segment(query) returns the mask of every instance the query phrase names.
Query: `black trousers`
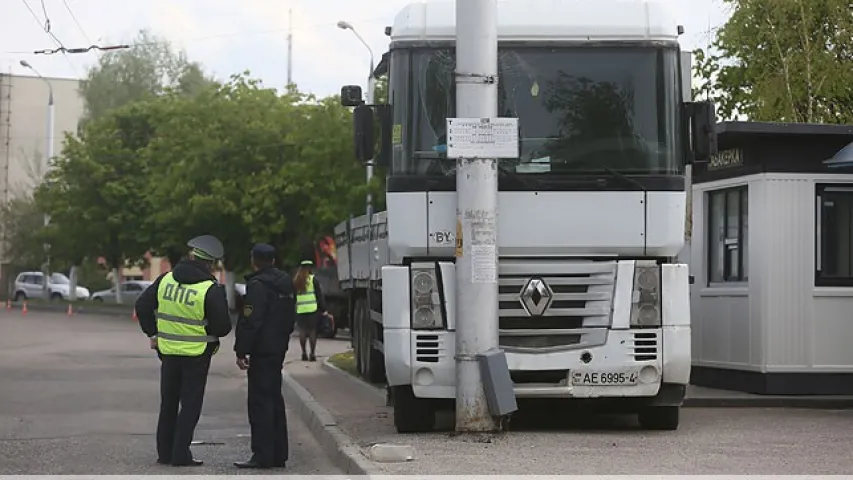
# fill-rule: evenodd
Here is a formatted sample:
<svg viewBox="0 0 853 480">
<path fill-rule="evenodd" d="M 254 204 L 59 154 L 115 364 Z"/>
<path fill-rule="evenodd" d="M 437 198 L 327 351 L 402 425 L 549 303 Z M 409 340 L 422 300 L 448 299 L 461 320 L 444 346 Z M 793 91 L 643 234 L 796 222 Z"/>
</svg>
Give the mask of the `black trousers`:
<svg viewBox="0 0 853 480">
<path fill-rule="evenodd" d="M 161 355 L 161 401 L 157 433 L 157 446 L 158 458 L 161 463 L 186 464 L 193 458 L 190 450 L 195 428 L 200 418 L 211 359 L 211 353 L 206 353 L 200 356 L 192 357 Z"/>
<path fill-rule="evenodd" d="M 263 466 L 282 466 L 288 459 L 289 450 L 287 434 L 287 425 L 284 401 L 282 393 L 282 370 L 284 359 L 284 353 L 276 355 L 250 355 L 250 363 L 248 371 L 248 414 L 251 430 L 251 447 L 254 460 Z"/>
</svg>

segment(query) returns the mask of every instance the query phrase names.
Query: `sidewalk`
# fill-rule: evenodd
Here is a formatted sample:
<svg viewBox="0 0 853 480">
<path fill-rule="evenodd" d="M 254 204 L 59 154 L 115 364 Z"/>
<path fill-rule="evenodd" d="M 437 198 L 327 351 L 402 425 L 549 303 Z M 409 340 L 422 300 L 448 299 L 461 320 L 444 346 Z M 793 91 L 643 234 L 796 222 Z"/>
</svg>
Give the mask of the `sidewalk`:
<svg viewBox="0 0 853 480">
<path fill-rule="evenodd" d="M 328 411 L 310 425 L 318 439 L 320 430 L 332 430 L 321 443 L 328 449 L 336 449 L 355 466 L 346 473 L 439 475 L 446 474 L 804 474 L 848 472 L 838 463 L 853 442 L 844 426 L 853 421 L 853 412 L 820 410 L 686 408 L 682 412 L 681 428 L 675 432 L 648 432 L 637 429 L 633 416 L 606 417 L 565 415 L 558 409 L 545 412 L 546 421 L 530 425 L 514 422 L 513 432 L 504 434 L 457 435 L 452 432 L 453 416 L 439 417 L 439 431 L 427 434 L 401 435 L 394 433 L 392 408 L 386 407 L 383 393 L 323 364 L 327 356 L 348 349 L 348 341 L 321 341 L 318 361 L 311 363 L 298 361 L 298 346 L 294 343 L 285 370 L 291 384 L 295 381 L 313 397 L 313 403 Z M 416 460 L 404 463 L 375 463 L 367 460 L 367 450 L 375 443 L 406 445 L 414 448 Z M 743 404 L 750 395 L 691 388 L 694 405 L 713 401 Z M 806 461 L 803 447 L 822 460 Z"/>
</svg>

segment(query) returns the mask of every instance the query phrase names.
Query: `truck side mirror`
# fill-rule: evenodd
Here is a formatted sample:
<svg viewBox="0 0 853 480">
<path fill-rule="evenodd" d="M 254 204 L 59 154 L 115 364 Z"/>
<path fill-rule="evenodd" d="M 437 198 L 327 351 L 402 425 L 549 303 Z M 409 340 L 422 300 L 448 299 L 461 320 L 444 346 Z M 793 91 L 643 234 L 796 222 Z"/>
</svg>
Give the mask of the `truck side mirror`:
<svg viewBox="0 0 853 480">
<path fill-rule="evenodd" d="M 364 103 L 362 99 L 362 91 L 360 86 L 354 85 L 348 85 L 341 88 L 341 102 L 342 106 L 349 107 L 355 107 L 360 105 Z"/>
<path fill-rule="evenodd" d="M 355 155 L 360 161 L 365 162 L 372 160 L 374 156 L 374 144 L 375 140 L 374 131 L 374 113 L 371 107 L 364 104 L 361 104 L 355 107 L 353 114 L 354 130 L 354 139 Z"/>
<path fill-rule="evenodd" d="M 717 153 L 717 141 L 715 107 L 712 102 L 693 102 L 688 104 L 688 108 L 690 123 L 690 135 L 692 146 L 693 157 L 694 161 L 704 162 L 709 160 L 711 156 Z"/>
<path fill-rule="evenodd" d="M 380 122 L 380 151 L 378 155 L 375 159 L 375 165 L 386 168 L 391 164 L 392 152 L 392 144 L 393 114 L 391 105 L 385 104 L 375 106 L 376 112 Z"/>
</svg>

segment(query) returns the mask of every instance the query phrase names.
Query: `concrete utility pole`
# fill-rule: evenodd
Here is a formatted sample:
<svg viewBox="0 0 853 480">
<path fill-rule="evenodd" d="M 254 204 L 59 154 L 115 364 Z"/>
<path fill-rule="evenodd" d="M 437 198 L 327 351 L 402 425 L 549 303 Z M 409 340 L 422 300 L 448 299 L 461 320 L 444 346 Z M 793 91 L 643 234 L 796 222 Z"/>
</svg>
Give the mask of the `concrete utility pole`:
<svg viewBox="0 0 853 480">
<path fill-rule="evenodd" d="M 477 355 L 498 347 L 497 220 L 497 158 L 458 158 L 456 171 L 457 191 L 457 235 L 461 237 L 463 253 L 457 252 L 456 271 L 456 430 L 466 432 L 496 431 L 499 427 L 489 409 L 483 387 Z M 497 116 L 497 0 L 456 0 L 456 78 L 457 118 L 493 118 Z"/>
<path fill-rule="evenodd" d="M 373 73 L 375 69 L 374 62 L 374 55 L 370 47 L 350 23 L 342 20 L 337 23 L 338 28 L 352 31 L 358 39 L 368 51 L 370 56 L 370 68 L 368 76 L 368 82 L 365 102 L 369 105 L 375 104 L 375 90 L 376 80 Z M 366 169 L 366 182 L 369 184 L 373 177 L 373 159 L 368 162 Z M 372 214 L 372 195 L 368 192 L 366 200 L 367 207 L 366 210 L 367 215 Z"/>
<path fill-rule="evenodd" d="M 289 9 L 288 16 L 289 14 L 289 26 L 287 40 L 288 59 L 287 62 L 287 82 L 288 86 L 292 84 L 292 56 L 293 36 L 292 31 L 293 27 L 292 20 L 292 9 Z"/>
<path fill-rule="evenodd" d="M 48 102 L 46 141 L 46 157 L 42 174 L 46 174 L 50 161 L 54 156 L 54 139 L 55 111 L 54 98 L 52 84 L 46 79 L 31 65 L 27 61 L 23 60 L 19 64 L 33 72 L 42 80 L 47 84 L 49 93 Z M 50 262 L 49 251 L 49 244 L 44 244 L 45 256 L 45 263 L 43 269 L 43 291 L 44 299 L 49 299 L 49 283 L 50 271 L 49 266 Z M 44 227 L 49 224 L 49 216 L 44 214 Z M 70 290 L 71 300 L 75 299 L 77 293 Z"/>
</svg>

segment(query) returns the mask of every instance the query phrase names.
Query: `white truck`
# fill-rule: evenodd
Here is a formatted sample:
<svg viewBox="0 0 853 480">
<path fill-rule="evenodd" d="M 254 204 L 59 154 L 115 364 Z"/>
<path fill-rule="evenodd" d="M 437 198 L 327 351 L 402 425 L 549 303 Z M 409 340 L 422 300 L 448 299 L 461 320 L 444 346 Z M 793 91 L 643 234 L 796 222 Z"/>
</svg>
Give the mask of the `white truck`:
<svg viewBox="0 0 853 480">
<path fill-rule="evenodd" d="M 684 245 L 686 205 L 686 164 L 707 159 L 716 151 L 713 104 L 690 101 L 690 54 L 680 50 L 678 39 L 683 32 L 661 4 L 648 1 L 592 0 L 507 0 L 498 2 L 498 117 L 518 117 L 520 158 L 500 161 L 498 227 L 499 345 L 505 352 L 517 399 L 550 398 L 636 413 L 643 428 L 675 430 L 692 367 L 688 268 L 674 259 Z M 354 107 L 356 156 L 386 169 L 386 211 L 346 220 L 335 228 L 341 287 L 348 293 L 358 371 L 369 382 L 386 382 L 398 432 L 431 431 L 437 409 L 455 408 L 455 264 L 456 236 L 455 161 L 446 157 L 446 119 L 455 115 L 455 3 L 428 0 L 406 6 L 387 30 L 391 45 L 374 74 L 389 74 L 389 105 L 365 105 L 358 86 L 342 87 L 342 104 Z M 374 135 L 376 117 L 380 132 Z"/>
</svg>

